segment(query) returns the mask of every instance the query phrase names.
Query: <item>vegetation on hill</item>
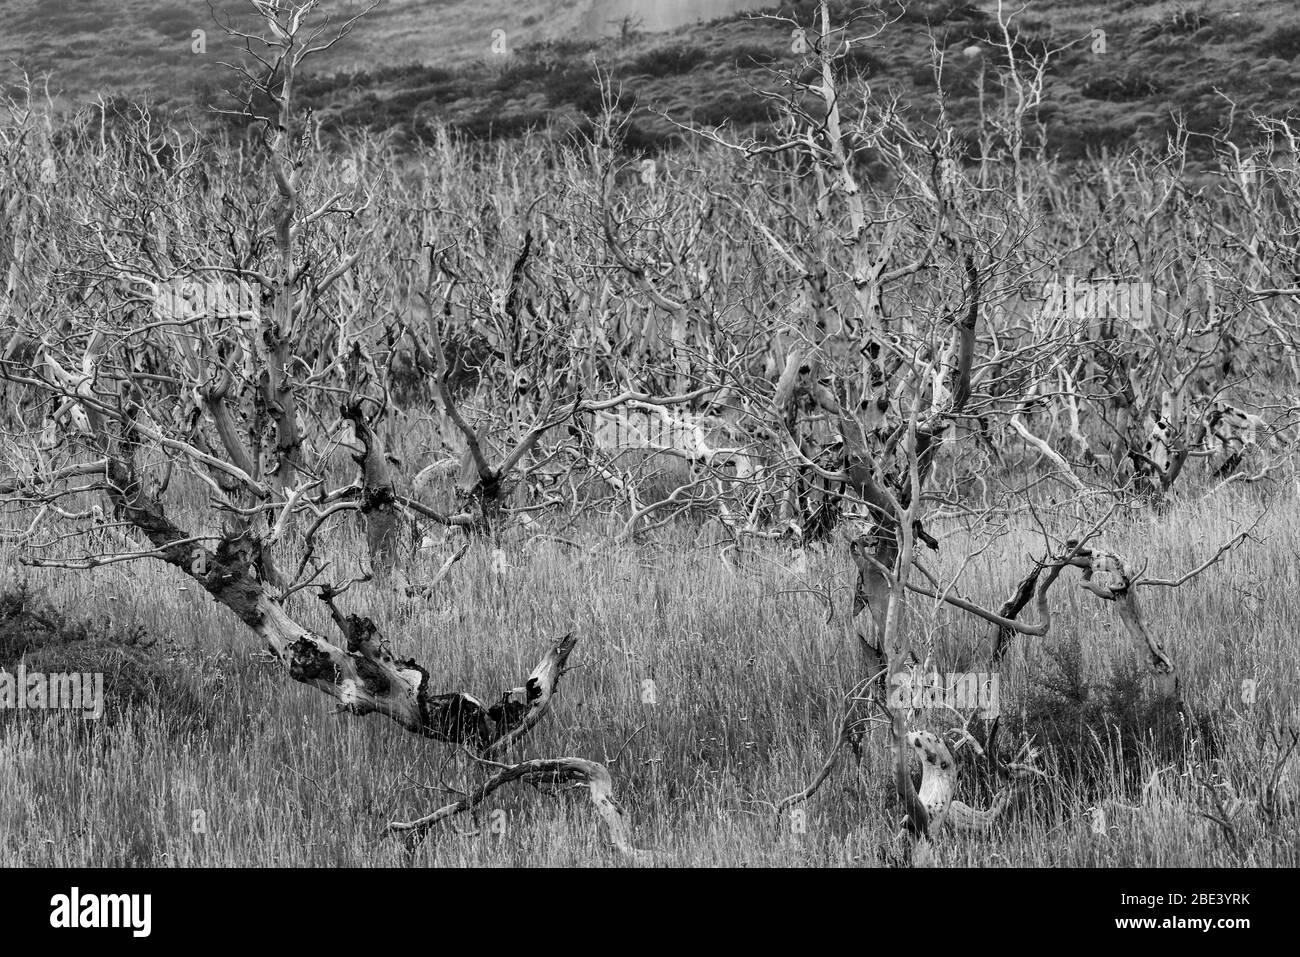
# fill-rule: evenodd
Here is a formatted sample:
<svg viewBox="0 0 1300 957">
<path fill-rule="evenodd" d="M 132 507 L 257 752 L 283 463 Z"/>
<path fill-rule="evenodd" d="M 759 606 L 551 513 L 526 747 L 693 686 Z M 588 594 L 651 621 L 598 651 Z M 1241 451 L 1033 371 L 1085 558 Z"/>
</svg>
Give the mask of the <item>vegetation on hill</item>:
<svg viewBox="0 0 1300 957">
<path fill-rule="evenodd" d="M 600 78 L 613 82 L 621 104 L 634 111 L 627 141 L 630 148 L 655 153 L 684 139 L 680 124 L 725 125 L 761 139 L 773 135 L 773 103 L 757 91 L 772 88 L 774 73 L 799 61 L 788 19 L 810 28 L 816 5 L 812 0 L 774 4 L 767 14 L 741 14 L 659 35 L 631 30 L 606 39 L 582 36 L 559 5 L 543 3 L 512 12 L 500 4 L 437 4 L 435 17 L 427 4 L 389 0 L 357 25 L 344 53 L 331 51 L 304 78 L 300 93 L 329 133 L 358 128 L 392 133 L 398 142 L 430 140 L 443 125 L 470 139 L 510 138 L 532 128 L 560 135 L 587 129 L 601 105 Z M 1253 138 L 1252 112 L 1286 116 L 1300 100 L 1300 11 L 1280 0 L 1248 5 L 1217 0 L 1196 3 L 1033 0 L 1013 20 L 1014 45 L 1022 52 L 1055 51 L 1036 118 L 1051 150 L 1066 159 L 1141 143 L 1162 143 L 1182 116 L 1192 132 L 1230 131 L 1238 139 Z M 8 20 L 10 70 L 49 71 L 52 89 L 84 100 L 92 89 L 124 104 L 144 98 L 191 121 L 214 123 L 200 106 L 232 106 L 224 61 L 239 57 L 239 44 L 189 7 L 128 0 L 113 14 L 100 1 L 26 5 Z M 944 0 L 836 0 L 833 15 L 863 39 L 841 61 L 840 70 L 866 79 L 875 98 L 898 98 L 899 108 L 919 117 L 933 117 L 938 89 L 958 133 L 974 141 L 981 111 L 1006 96 L 993 67 L 1006 59 L 994 4 Z M 238 0 L 222 0 L 213 7 L 222 22 L 247 27 L 247 10 Z M 193 54 L 191 32 L 206 27 L 206 54 Z M 360 5 L 348 3 L 330 9 L 336 19 L 357 11 Z M 1192 149 L 1202 157 L 1209 147 L 1193 142 Z"/>
<path fill-rule="evenodd" d="M 772 102 L 757 91 L 772 88 L 774 72 L 799 61 L 788 22 L 746 14 L 633 42 L 578 40 L 539 41 L 523 44 L 508 55 L 450 67 L 407 66 L 315 77 L 303 91 L 335 129 L 361 125 L 415 140 L 431 136 L 439 121 L 472 138 L 511 137 L 528 128 L 581 129 L 600 106 L 599 79 L 607 76 L 618 91 L 620 104 L 634 111 L 628 145 L 654 152 L 683 141 L 682 124 L 732 127 L 761 139 L 774 136 Z M 1072 160 L 1092 151 L 1163 142 L 1183 116 L 1192 132 L 1226 132 L 1247 140 L 1253 136 L 1251 112 L 1283 116 L 1300 98 L 1300 14 L 1287 23 L 1217 4 L 1172 8 L 1123 0 L 1095 5 L 1093 16 L 1081 16 L 1076 5 L 1040 0 L 1012 21 L 1017 52 L 1059 51 L 1049 65 L 1045 100 L 1036 117 L 1051 151 Z M 956 131 L 968 138 L 973 155 L 979 112 L 1006 95 L 992 66 L 1007 59 L 996 17 L 983 7 L 960 0 L 899 4 L 838 1 L 833 14 L 866 39 L 841 60 L 841 72 L 869 81 L 873 96 L 899 99 L 900 109 L 933 118 L 936 90 L 942 91 Z M 816 3 L 805 0 L 775 7 L 770 14 L 811 27 Z M 1093 29 L 1104 31 L 1104 52 L 1094 36 Z M 800 79 L 815 80 L 814 65 Z"/>
</svg>

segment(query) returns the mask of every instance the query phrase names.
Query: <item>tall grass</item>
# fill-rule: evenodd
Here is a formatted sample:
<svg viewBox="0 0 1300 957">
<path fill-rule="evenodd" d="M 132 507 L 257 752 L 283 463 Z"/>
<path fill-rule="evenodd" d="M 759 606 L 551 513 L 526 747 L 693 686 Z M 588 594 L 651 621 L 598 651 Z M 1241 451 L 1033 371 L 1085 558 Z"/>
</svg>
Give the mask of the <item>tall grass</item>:
<svg viewBox="0 0 1300 957">
<path fill-rule="evenodd" d="M 548 639 L 571 628 L 582 638 L 552 714 L 525 745 L 529 756 L 577 755 L 608 762 L 640 843 L 670 865 L 878 865 L 896 861 L 898 811 L 889 795 L 885 738 L 877 731 L 801 808 L 806 830 L 773 803 L 804 786 L 825 757 L 844 694 L 857 675 L 856 652 L 815 593 L 828 588 L 839 618 L 850 591 L 844 547 L 810 548 L 806 574 L 792 573 L 789 551 L 767 543 L 726 562 L 716 550 L 694 547 L 698 529 L 682 524 L 639 546 L 608 547 L 610 530 L 594 519 L 570 535 L 583 549 L 517 532 L 503 543 L 504 569 L 485 547 L 472 549 L 431 600 L 413 603 L 379 586 L 359 586 L 349 606 L 375 616 L 401 650 L 431 667 L 437 686 L 491 696 L 526 672 Z M 182 669 L 201 693 L 188 698 L 197 714 L 178 714 L 176 703 L 140 703 L 89 728 L 76 715 L 0 712 L 0 865 L 616 865 L 584 800 L 525 789 L 498 791 L 478 812 L 439 829 L 413 856 L 384 834 L 386 822 L 427 812 L 483 773 L 469 760 L 383 721 L 331 714 L 332 702 L 260 660 L 249 634 L 232 616 L 164 566 L 136 564 L 83 573 L 41 573 L 48 600 L 64 608 L 159 638 L 150 654 Z M 1218 759 L 1202 746 L 1171 753 L 1153 739 L 1125 748 L 1105 725 L 1086 729 L 1091 744 L 1072 757 L 1090 768 L 1092 785 L 1084 788 L 1058 752 L 1044 755 L 1049 775 L 988 835 L 945 834 L 937 845 L 940 863 L 989 866 L 1252 866 L 1300 862 L 1294 767 L 1283 777 L 1281 814 L 1263 825 L 1248 792 L 1267 758 L 1266 724 L 1297 723 L 1297 564 L 1300 535 L 1294 496 L 1270 509 L 1257 530 L 1260 543 L 1241 549 L 1183 588 L 1145 590 L 1149 619 L 1177 661 L 1191 709 L 1213 713 Z M 1041 698 L 1061 649 L 1075 644 L 1091 694 L 1105 694 L 1116 668 L 1140 654 L 1100 601 L 1064 581 L 1053 604 L 1058 626 L 1045 639 L 1020 639 L 1003 667 L 1002 711 L 1011 720 Z M 1208 502 L 1183 501 L 1165 516 L 1144 515 L 1112 528 L 1106 542 L 1158 575 L 1199 563 L 1256 507 L 1251 495 L 1224 490 Z M 966 653 L 977 630 L 971 620 L 917 603 L 911 615 L 939 670 L 985 667 Z M 1019 570 L 991 556 L 968 567 L 965 593 L 990 604 L 1005 596 Z M 1232 838 L 1209 819 L 1206 780 L 1242 804 Z M 963 530 L 942 528 L 943 554 L 962 554 Z M 1242 704 L 1241 681 L 1258 680 L 1258 701 Z M 954 723 L 941 714 L 917 717 L 938 731 Z M 959 797 L 980 804 L 971 772 Z M 958 753 L 963 773 L 979 764 L 970 751 Z M 310 621 L 316 613 L 305 598 L 296 610 Z M 1140 761 L 1140 789 L 1125 762 Z"/>
</svg>

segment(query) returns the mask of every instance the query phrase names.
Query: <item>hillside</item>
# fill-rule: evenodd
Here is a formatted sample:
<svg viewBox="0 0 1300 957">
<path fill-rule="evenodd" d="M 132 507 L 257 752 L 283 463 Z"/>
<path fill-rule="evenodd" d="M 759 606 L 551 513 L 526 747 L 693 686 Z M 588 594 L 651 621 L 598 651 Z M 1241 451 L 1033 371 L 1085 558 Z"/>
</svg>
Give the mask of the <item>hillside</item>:
<svg viewBox="0 0 1300 957">
<path fill-rule="evenodd" d="M 183 101 L 194 92 L 225 85 L 228 75 L 219 62 L 237 55 L 242 45 L 225 36 L 213 18 L 242 29 L 253 23 L 246 0 L 1 0 L 5 29 L 0 35 L 0 81 L 11 82 L 25 71 L 33 75 L 52 73 L 54 89 L 75 100 L 106 86 L 150 95 L 164 101 Z M 670 29 L 699 20 L 764 6 L 761 0 L 535 0 L 522 4 L 498 0 L 381 0 L 357 25 L 347 43 L 332 49 L 320 63 L 327 69 L 356 71 L 384 64 L 456 65 L 490 55 L 494 31 L 503 30 L 513 47 L 557 39 L 592 39 L 621 32 L 625 24 L 648 30 Z M 370 6 L 370 0 L 323 0 L 321 10 L 340 22 Z M 197 55 L 192 48 L 192 31 L 206 30 L 207 53 Z"/>
<path fill-rule="evenodd" d="M 733 124 L 762 136 L 770 107 L 754 90 L 778 88 L 775 73 L 800 59 L 791 50 L 789 25 L 740 15 L 662 35 L 643 35 L 628 39 L 536 41 L 515 48 L 511 55 L 454 67 L 415 65 L 351 74 L 321 75 L 304 91 L 342 127 L 360 123 L 418 139 L 441 120 L 473 137 L 510 135 L 530 126 L 572 127 L 600 105 L 594 79 L 598 69 L 610 72 L 621 90 L 623 104 L 635 108 L 629 141 L 633 147 L 653 150 L 682 135 L 667 118 L 704 125 Z M 1252 135 L 1251 111 L 1286 115 L 1300 98 L 1300 13 L 1286 4 L 1205 3 L 1193 8 L 1170 3 L 1144 4 L 1128 0 L 1091 4 L 1052 0 L 1031 0 L 1026 13 L 1015 21 L 1016 45 L 1023 52 L 1071 45 L 1054 59 L 1047 81 L 1044 106 L 1037 113 L 1052 148 L 1068 159 L 1092 149 L 1120 147 L 1137 140 L 1163 140 L 1181 113 L 1193 131 L 1211 132 L 1230 120 L 1238 137 Z M 1001 55 L 996 22 L 985 5 L 942 1 L 886 10 L 893 21 L 882 36 L 853 47 L 841 68 L 868 78 L 877 96 L 897 95 L 913 113 L 933 114 L 936 82 L 931 55 L 932 40 L 945 55 L 941 82 L 955 126 L 973 140 L 981 71 Z M 881 15 L 858 4 L 836 4 L 841 21 L 865 11 L 854 33 L 867 36 Z M 811 25 L 815 3 L 787 4 L 777 12 Z M 1095 28 L 1106 31 L 1106 52 L 1094 54 L 1090 36 Z M 1003 95 L 993 78 L 985 75 L 985 97 L 994 101 Z"/>
<path fill-rule="evenodd" d="M 596 72 L 609 72 L 621 87 L 623 104 L 635 110 L 629 145 L 655 151 L 681 135 L 666 117 L 708 125 L 731 123 L 762 135 L 770 109 L 754 90 L 775 83 L 773 71 L 795 62 L 788 24 L 753 19 L 735 8 L 759 6 L 752 0 L 673 0 L 657 5 L 611 0 L 542 0 L 524 5 L 494 1 L 384 0 L 357 25 L 352 36 L 317 60 L 300 93 L 331 129 L 363 126 L 418 141 L 443 122 L 470 137 L 500 137 L 541 125 L 568 132 L 599 106 Z M 1185 114 L 1193 131 L 1215 131 L 1231 114 L 1237 135 L 1251 135 L 1250 110 L 1284 116 L 1300 98 L 1300 11 L 1285 0 L 1172 2 L 1031 0 L 1015 22 L 1022 51 L 1073 44 L 1053 61 L 1040 119 L 1051 146 L 1066 158 L 1139 140 L 1163 140 L 1175 113 Z M 220 103 L 231 73 L 221 62 L 239 57 L 234 43 L 190 3 L 154 0 L 22 0 L 7 17 L 8 29 L 0 41 L 1 80 L 46 73 L 61 103 L 86 101 L 91 91 L 117 91 L 129 98 L 147 97 L 162 108 L 194 114 L 196 104 Z M 933 112 L 935 85 L 930 38 L 947 56 L 941 82 L 959 132 L 973 129 L 980 71 L 999 56 L 992 3 L 938 2 L 835 4 L 841 20 L 858 12 L 856 35 L 865 35 L 884 14 L 894 21 L 882 36 L 853 47 L 842 68 L 869 78 L 876 95 L 895 94 L 917 114 Z M 216 15 L 238 25 L 248 22 L 243 2 L 214 0 Z M 664 33 L 637 28 L 678 23 L 721 10 L 729 15 Z M 786 3 L 778 12 L 810 25 L 815 2 Z M 357 0 L 328 0 L 323 7 L 338 18 L 360 9 Z M 1106 31 L 1106 52 L 1094 54 L 1089 37 L 1095 28 Z M 191 31 L 206 28 L 206 53 L 193 54 Z M 987 80 L 986 97 L 1002 94 Z"/>
</svg>

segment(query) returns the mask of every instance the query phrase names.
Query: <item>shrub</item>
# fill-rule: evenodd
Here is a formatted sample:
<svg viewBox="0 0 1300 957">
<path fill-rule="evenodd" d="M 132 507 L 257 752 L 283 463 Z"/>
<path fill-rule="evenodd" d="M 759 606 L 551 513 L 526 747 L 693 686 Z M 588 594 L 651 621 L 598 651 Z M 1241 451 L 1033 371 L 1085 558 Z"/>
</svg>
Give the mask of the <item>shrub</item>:
<svg viewBox="0 0 1300 957">
<path fill-rule="evenodd" d="M 368 88 L 385 84 L 426 85 L 444 83 L 453 79 L 456 74 L 450 70 L 418 64 L 407 64 L 381 69 L 373 73 L 362 71 L 354 72 L 341 71 L 330 74 L 304 74 L 299 80 L 298 91 L 301 96 L 309 98 L 322 97 L 336 91 Z"/>
<path fill-rule="evenodd" d="M 1211 26 L 1217 21 L 1202 9 L 1177 8 L 1149 24 L 1137 34 L 1141 40 L 1151 40 L 1158 37 L 1182 37 L 1189 36 Z"/>
<path fill-rule="evenodd" d="M 879 75 L 884 72 L 886 63 L 879 55 L 862 47 L 852 46 L 846 54 L 835 62 L 835 72 L 837 81 L 842 82 L 849 79 L 865 76 Z"/>
<path fill-rule="evenodd" d="M 897 13 L 901 22 L 936 25 L 956 21 L 986 21 L 991 19 L 991 15 L 974 3 L 963 0 L 932 0 L 932 2 L 915 2 L 907 3 L 904 9 Z M 891 4 L 884 4 L 884 10 L 892 19 L 895 14 L 895 7 Z"/>
<path fill-rule="evenodd" d="M 684 139 L 680 131 L 661 122 L 657 123 L 638 120 L 632 120 L 623 134 L 623 148 L 630 153 L 654 156 L 681 144 Z"/>
<path fill-rule="evenodd" d="M 1160 93 L 1160 87 L 1146 74 L 1133 71 L 1126 71 L 1122 73 L 1098 77 L 1085 81 L 1081 88 L 1082 95 L 1090 99 L 1110 101 L 1125 101 L 1139 99 Z"/>
<path fill-rule="evenodd" d="M 169 729 L 181 734 L 208 724 L 207 698 L 186 669 L 176 661 L 166 661 L 151 651 L 158 642 L 141 627 L 123 628 L 107 620 L 71 619 L 42 593 L 21 582 L 0 592 L 0 669 L 11 671 L 21 662 L 29 672 L 103 674 L 104 713 L 101 721 L 84 721 L 78 713 L 68 713 L 70 728 L 85 733 L 100 725 L 111 726 L 132 711 L 152 706 L 166 715 Z M 29 715 L 27 711 L 0 712 L 0 718 Z"/>
<path fill-rule="evenodd" d="M 1114 663 L 1108 673 L 1094 683 L 1085 678 L 1080 643 L 1060 642 L 1048 647 L 1048 665 L 1029 688 L 1021 711 L 1004 717 L 1005 741 L 1019 741 L 1028 735 L 1051 756 L 1055 773 L 1090 801 L 1119 789 L 1124 795 L 1136 793 L 1155 768 L 1182 761 L 1197 747 L 1213 757 L 1214 737 L 1209 716 L 1184 716 L 1175 700 L 1147 693 L 1147 672 L 1131 658 Z"/>
<path fill-rule="evenodd" d="M 749 43 L 743 43 L 724 50 L 718 62 L 726 63 L 738 69 L 744 69 L 772 64 L 782 59 L 782 55 L 774 50 L 769 44 Z"/>
<path fill-rule="evenodd" d="M 701 124 L 716 126 L 729 122 L 739 125 L 768 122 L 772 119 L 771 109 L 768 104 L 756 96 L 727 92 L 719 95 L 709 101 L 701 103 L 692 111 L 694 119 Z"/>
<path fill-rule="evenodd" d="M 548 75 L 543 91 L 552 105 L 571 104 L 581 112 L 594 114 L 600 111 L 602 103 L 602 96 L 599 87 L 599 79 L 594 69 L 588 66 L 569 66 L 557 73 Z M 620 104 L 624 103 L 626 96 L 620 93 Z"/>
<path fill-rule="evenodd" d="M 934 70 L 933 66 L 927 63 L 916 67 L 911 73 L 910 77 L 912 81 L 918 88 L 927 89 L 936 85 Z"/>
<path fill-rule="evenodd" d="M 471 139 L 493 139 L 514 137 L 530 131 L 543 128 L 547 125 L 550 114 L 544 110 L 529 110 L 512 113 L 503 113 L 495 109 L 489 108 L 481 110 L 469 117 L 458 119 L 451 124 L 452 129 Z"/>
<path fill-rule="evenodd" d="M 1279 28 L 1262 41 L 1258 48 L 1261 55 L 1287 60 L 1294 60 L 1300 53 L 1300 23 Z"/>
<path fill-rule="evenodd" d="M 628 64 L 627 71 L 632 74 L 643 75 L 656 78 L 683 74 L 709 59 L 708 51 L 699 46 L 681 43 L 663 47 L 658 47 L 636 57 Z"/>
</svg>

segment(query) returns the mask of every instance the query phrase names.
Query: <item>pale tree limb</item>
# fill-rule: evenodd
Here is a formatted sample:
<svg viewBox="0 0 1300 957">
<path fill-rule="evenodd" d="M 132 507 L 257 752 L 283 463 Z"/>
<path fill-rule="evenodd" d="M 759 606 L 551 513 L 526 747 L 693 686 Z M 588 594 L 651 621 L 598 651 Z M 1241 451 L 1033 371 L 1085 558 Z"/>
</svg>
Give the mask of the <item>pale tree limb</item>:
<svg viewBox="0 0 1300 957">
<path fill-rule="evenodd" d="M 428 581 L 410 585 L 406 589 L 407 597 L 428 597 L 447 578 L 454 564 L 460 560 L 468 552 L 469 539 L 464 538 L 454 553 L 445 560 L 438 570 Z"/>
<path fill-rule="evenodd" d="M 566 757 L 554 759 L 533 759 L 504 767 L 459 800 L 414 821 L 390 823 L 389 832 L 405 835 L 411 843 L 418 843 L 428 831 L 442 821 L 476 807 L 501 786 L 516 781 L 542 786 L 587 787 L 593 806 L 604 824 L 610 844 L 622 855 L 634 863 L 649 864 L 654 862 L 653 852 L 636 848 L 632 843 L 624 812 L 612 795 L 612 782 L 608 770 L 601 764 L 581 758 Z"/>
<path fill-rule="evenodd" d="M 861 699 L 859 696 L 878 676 L 873 675 L 859 683 L 845 698 L 845 706 L 837 726 L 833 745 L 822 766 L 814 777 L 805 788 L 784 798 L 775 805 L 778 813 L 792 806 L 803 802 L 814 795 L 831 774 L 836 765 L 845 745 L 851 743 L 854 737 L 854 716 L 857 705 Z"/>
<path fill-rule="evenodd" d="M 1010 418 L 1010 424 L 1022 438 L 1052 462 L 1076 491 L 1083 492 L 1088 491 L 1087 486 L 1065 459 L 1050 446 L 1046 441 L 1030 432 L 1021 420 L 1020 414 L 1017 413 Z"/>
<path fill-rule="evenodd" d="M 1246 540 L 1254 540 L 1251 533 L 1263 518 L 1263 512 L 1249 527 L 1222 544 L 1211 557 L 1195 568 L 1185 573 L 1176 579 L 1156 579 L 1140 576 L 1131 583 L 1135 587 L 1139 586 L 1180 587 L 1223 559 L 1226 554 Z"/>
</svg>

